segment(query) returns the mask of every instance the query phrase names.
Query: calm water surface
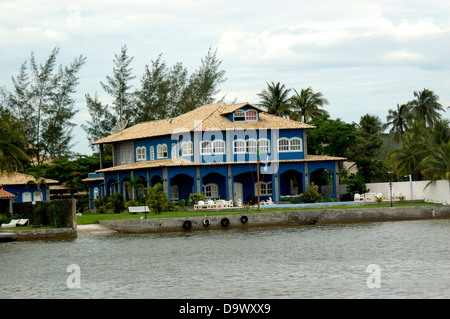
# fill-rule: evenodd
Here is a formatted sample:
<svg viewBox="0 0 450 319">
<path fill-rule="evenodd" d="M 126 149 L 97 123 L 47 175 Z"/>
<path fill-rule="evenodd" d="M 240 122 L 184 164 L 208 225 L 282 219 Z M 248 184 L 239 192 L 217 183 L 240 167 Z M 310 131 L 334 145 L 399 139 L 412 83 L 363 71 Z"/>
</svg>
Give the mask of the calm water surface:
<svg viewBox="0 0 450 319">
<path fill-rule="evenodd" d="M 76 240 L 0 243 L 0 298 L 272 298 L 450 298 L 450 220 L 415 221 L 372 223 L 235 230 L 234 229 L 160 234 L 130 235 L 80 235 Z M 80 288 L 68 288 L 67 279 L 76 273 L 67 272 L 67 267 L 74 264 L 79 267 Z M 369 288 L 367 283 L 374 274 L 367 271 L 370 264 L 380 268 L 379 288 Z"/>
</svg>

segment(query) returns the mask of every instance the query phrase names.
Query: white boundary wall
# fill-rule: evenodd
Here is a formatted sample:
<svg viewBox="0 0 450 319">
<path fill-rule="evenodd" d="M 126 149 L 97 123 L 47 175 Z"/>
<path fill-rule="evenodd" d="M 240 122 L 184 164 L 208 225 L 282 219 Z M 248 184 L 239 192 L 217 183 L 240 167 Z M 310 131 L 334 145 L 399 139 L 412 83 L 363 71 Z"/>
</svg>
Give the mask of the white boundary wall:
<svg viewBox="0 0 450 319">
<path fill-rule="evenodd" d="M 415 199 L 424 200 L 427 202 L 450 204 L 450 182 L 445 180 L 440 180 L 425 187 L 430 181 L 394 182 L 392 184 L 392 194 L 395 196 L 403 196 L 405 200 Z M 367 183 L 366 186 L 369 193 L 377 193 L 390 194 L 390 189 L 388 181 L 383 183 Z M 410 196 L 412 191 L 412 197 Z"/>
</svg>

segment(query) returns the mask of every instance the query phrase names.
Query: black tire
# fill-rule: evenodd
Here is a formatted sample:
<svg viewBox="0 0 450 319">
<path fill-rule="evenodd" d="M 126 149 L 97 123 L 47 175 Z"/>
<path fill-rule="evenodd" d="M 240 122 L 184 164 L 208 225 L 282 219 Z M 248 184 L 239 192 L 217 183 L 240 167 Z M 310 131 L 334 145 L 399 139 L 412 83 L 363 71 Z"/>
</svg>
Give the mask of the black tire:
<svg viewBox="0 0 450 319">
<path fill-rule="evenodd" d="M 186 220 L 183 224 L 183 229 L 188 230 L 192 227 L 192 222 L 190 220 Z"/>
<path fill-rule="evenodd" d="M 208 219 L 204 219 L 202 222 L 205 227 L 209 226 L 210 224 L 210 220 Z"/>
<path fill-rule="evenodd" d="M 244 217 L 243 215 L 240 219 L 242 224 L 246 224 L 248 221 L 248 217 L 244 215 Z"/>
<path fill-rule="evenodd" d="M 227 228 L 230 223 L 229 219 L 225 217 L 226 218 L 222 218 L 221 222 L 221 226 L 225 228 L 226 226 Z"/>
</svg>

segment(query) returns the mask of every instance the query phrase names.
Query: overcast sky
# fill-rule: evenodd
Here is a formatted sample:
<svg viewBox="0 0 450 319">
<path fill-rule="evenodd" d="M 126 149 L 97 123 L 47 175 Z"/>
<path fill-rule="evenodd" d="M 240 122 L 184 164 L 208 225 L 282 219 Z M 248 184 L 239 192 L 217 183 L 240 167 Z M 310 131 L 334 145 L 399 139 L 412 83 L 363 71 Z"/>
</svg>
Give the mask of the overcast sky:
<svg viewBox="0 0 450 319">
<path fill-rule="evenodd" d="M 226 101 L 258 103 L 258 93 L 267 86 L 267 82 L 279 82 L 297 90 L 309 87 L 322 93 L 330 102 L 326 109 L 333 119 L 339 118 L 347 122 L 359 122 L 360 117 L 368 113 L 379 116 L 385 122 L 388 110 L 414 99 L 413 93 L 427 88 L 439 96 L 443 107 L 450 106 L 450 0 L 398 1 L 364 0 L 341 1 L 337 0 L 259 0 L 166 0 L 162 1 L 132 0 L 123 1 L 105 0 L 52 1 L 48 0 L 0 0 L 0 85 L 11 90 L 11 76 L 17 75 L 21 65 L 33 51 L 38 63 L 44 63 L 55 46 L 60 47 L 57 64 L 65 65 L 81 54 L 88 58 L 80 74 L 80 84 L 77 89 L 77 109 L 74 152 L 91 154 L 87 137 L 80 124 L 90 119 L 85 103 L 84 95 L 97 93 L 103 102 L 109 102 L 99 83 L 112 73 L 114 55 L 118 53 L 123 45 L 127 45 L 129 55 L 134 57 L 132 66 L 135 77 L 134 87 L 138 88 L 144 67 L 161 54 L 168 67 L 181 61 L 191 74 L 197 68 L 210 47 L 216 49 L 227 79 L 221 86 L 220 97 L 226 94 Z"/>
</svg>

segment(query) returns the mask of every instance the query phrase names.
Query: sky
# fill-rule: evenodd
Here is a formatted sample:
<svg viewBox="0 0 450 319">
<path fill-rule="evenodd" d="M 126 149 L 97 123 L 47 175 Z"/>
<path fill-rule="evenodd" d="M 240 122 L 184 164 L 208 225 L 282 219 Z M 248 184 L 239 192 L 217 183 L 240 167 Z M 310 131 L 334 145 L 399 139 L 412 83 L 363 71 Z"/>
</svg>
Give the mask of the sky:
<svg viewBox="0 0 450 319">
<path fill-rule="evenodd" d="M 258 0 L 129 0 L 125 1 L 105 0 L 0 0 L 0 85 L 12 90 L 11 76 L 17 76 L 21 65 L 34 53 L 37 63 L 44 63 L 54 48 L 60 47 L 57 65 L 67 65 L 81 54 L 88 59 L 79 74 L 80 82 L 77 88 L 75 109 L 78 111 L 73 121 L 77 124 L 73 132 L 74 152 L 89 155 L 93 153 L 81 124 L 90 119 L 85 100 L 85 94 L 97 94 L 102 102 L 109 103 L 111 98 L 103 91 L 100 83 L 112 74 L 114 57 L 125 44 L 128 49 L 128 55 L 133 57 L 133 89 L 138 89 L 145 65 L 150 65 L 160 54 L 169 67 L 180 61 L 190 74 L 197 69 L 210 48 L 216 51 L 227 80 L 221 85 L 217 98 L 225 97 L 225 102 L 246 102 L 257 104 L 259 100 L 258 94 L 271 82 L 279 82 L 298 91 L 309 86 L 316 92 L 321 92 L 330 103 L 325 108 L 333 119 L 340 119 L 348 123 L 358 122 L 365 113 L 378 116 L 385 122 L 388 110 L 414 99 L 414 92 L 429 89 L 439 96 L 439 101 L 446 110 L 450 103 L 450 0 L 395 0 L 391 1 L 377 0 Z M 449 118 L 450 110 L 442 115 Z"/>
</svg>

